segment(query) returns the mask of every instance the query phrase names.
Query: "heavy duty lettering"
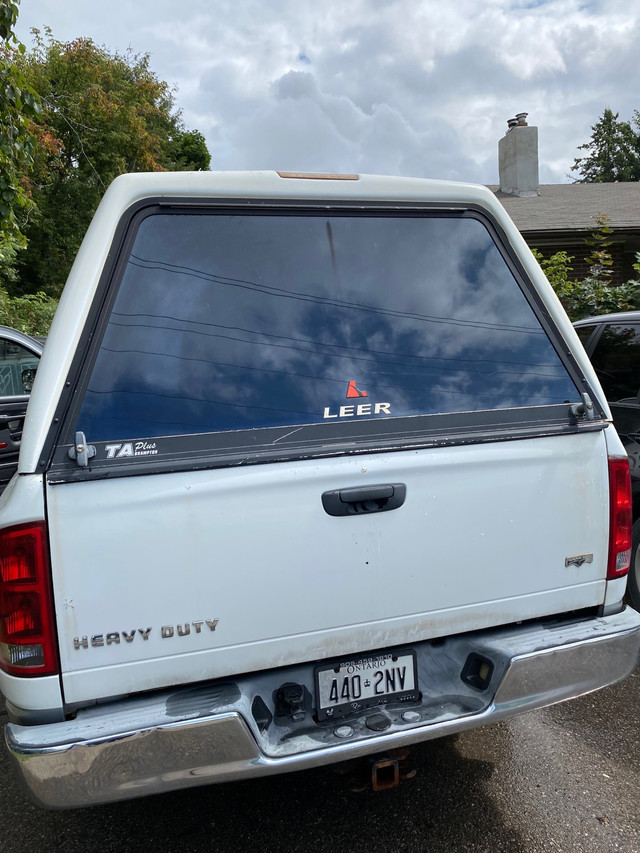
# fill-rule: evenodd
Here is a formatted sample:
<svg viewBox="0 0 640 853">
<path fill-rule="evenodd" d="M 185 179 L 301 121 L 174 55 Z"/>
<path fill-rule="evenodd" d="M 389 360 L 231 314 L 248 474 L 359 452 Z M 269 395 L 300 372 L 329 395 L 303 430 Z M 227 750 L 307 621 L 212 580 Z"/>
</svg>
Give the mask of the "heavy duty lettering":
<svg viewBox="0 0 640 853">
<path fill-rule="evenodd" d="M 142 641 L 148 641 L 153 628 L 149 627 L 145 629 L 140 628 L 127 631 L 117 631 L 72 638 L 73 646 L 75 650 L 117 645 L 123 643 L 132 644 L 139 636 Z M 204 625 L 208 627 L 209 631 L 215 632 L 219 619 L 205 619 L 173 625 L 165 625 L 160 628 L 160 635 L 163 640 L 177 636 L 187 636 L 191 634 L 192 626 L 195 634 L 200 634 Z"/>
</svg>

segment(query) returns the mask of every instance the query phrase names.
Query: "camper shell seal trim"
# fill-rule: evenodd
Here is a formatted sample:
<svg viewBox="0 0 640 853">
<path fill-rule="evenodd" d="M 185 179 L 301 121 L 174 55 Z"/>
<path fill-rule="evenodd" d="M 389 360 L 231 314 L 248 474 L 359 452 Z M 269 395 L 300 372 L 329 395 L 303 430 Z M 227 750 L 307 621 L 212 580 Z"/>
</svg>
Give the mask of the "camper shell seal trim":
<svg viewBox="0 0 640 853">
<path fill-rule="evenodd" d="M 49 485 L 115 477 L 261 464 L 377 452 L 404 451 L 541 438 L 552 436 L 602 431 L 609 425 L 603 421 L 576 420 L 568 416 L 568 405 L 556 405 L 494 412 L 430 415 L 372 420 L 359 424 L 357 433 L 350 422 L 304 425 L 300 427 L 272 427 L 260 429 L 261 443 L 255 441 L 255 431 L 247 430 L 246 443 L 238 444 L 238 431 L 132 439 L 128 441 L 94 443 L 96 453 L 86 467 L 78 467 L 70 458 L 71 445 L 59 445 L 46 478 Z M 132 446 L 133 454 L 119 458 L 106 449 L 126 445 Z M 138 445 L 153 445 L 153 451 L 137 450 Z M 288 442 L 279 443 L 281 438 L 295 431 Z"/>
</svg>

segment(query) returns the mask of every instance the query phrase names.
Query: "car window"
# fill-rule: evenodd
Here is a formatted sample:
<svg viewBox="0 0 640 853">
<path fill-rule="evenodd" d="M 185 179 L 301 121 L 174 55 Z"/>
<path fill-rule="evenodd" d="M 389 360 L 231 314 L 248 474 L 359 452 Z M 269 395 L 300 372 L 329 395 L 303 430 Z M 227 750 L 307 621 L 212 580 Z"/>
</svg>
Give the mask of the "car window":
<svg viewBox="0 0 640 853">
<path fill-rule="evenodd" d="M 575 327 L 578 337 L 584 346 L 591 336 L 596 327 L 595 323 L 594 325 L 584 325 Z"/>
<path fill-rule="evenodd" d="M 19 396 L 31 393 L 32 387 L 39 361 L 39 357 L 22 345 L 8 339 L 0 338 L 0 397 Z"/>
<path fill-rule="evenodd" d="M 75 426 L 93 440 L 235 431 L 388 418 L 562 404 L 577 397 L 574 385 L 484 223 L 464 216 L 250 213 L 240 212 L 162 213 L 149 214 L 139 224 Z"/>
<path fill-rule="evenodd" d="M 630 401 L 638 401 L 638 393 L 640 389 L 640 324 L 613 324 L 605 326 L 592 355 L 591 359 L 609 402 Z"/>
</svg>

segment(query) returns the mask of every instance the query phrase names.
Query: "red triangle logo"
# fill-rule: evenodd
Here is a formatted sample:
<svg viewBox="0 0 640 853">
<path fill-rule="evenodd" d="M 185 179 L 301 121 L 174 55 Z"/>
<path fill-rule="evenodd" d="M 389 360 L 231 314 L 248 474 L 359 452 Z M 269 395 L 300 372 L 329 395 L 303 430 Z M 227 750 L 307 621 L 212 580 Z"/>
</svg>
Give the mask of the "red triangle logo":
<svg viewBox="0 0 640 853">
<path fill-rule="evenodd" d="M 359 390 L 356 385 L 356 381 L 354 380 L 349 381 L 346 396 L 348 398 L 355 398 L 366 397 L 368 396 L 366 391 Z"/>
</svg>

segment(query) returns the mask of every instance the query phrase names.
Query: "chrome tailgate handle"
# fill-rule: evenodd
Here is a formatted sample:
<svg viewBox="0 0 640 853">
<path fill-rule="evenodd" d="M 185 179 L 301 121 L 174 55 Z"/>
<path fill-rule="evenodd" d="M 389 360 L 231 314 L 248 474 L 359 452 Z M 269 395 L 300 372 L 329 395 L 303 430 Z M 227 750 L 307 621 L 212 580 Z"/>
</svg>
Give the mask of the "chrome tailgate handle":
<svg viewBox="0 0 640 853">
<path fill-rule="evenodd" d="M 393 510 L 403 505 L 406 495 L 406 484 L 396 483 L 392 484 L 375 485 L 328 491 L 322 494 L 322 503 L 325 510 L 330 516 L 345 516 L 358 515 Z"/>
</svg>

